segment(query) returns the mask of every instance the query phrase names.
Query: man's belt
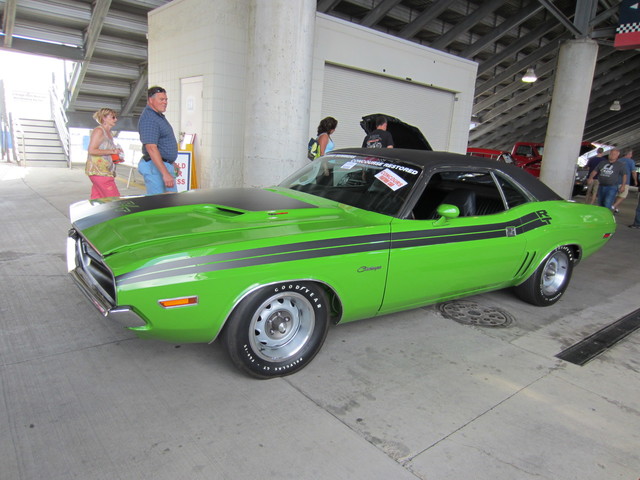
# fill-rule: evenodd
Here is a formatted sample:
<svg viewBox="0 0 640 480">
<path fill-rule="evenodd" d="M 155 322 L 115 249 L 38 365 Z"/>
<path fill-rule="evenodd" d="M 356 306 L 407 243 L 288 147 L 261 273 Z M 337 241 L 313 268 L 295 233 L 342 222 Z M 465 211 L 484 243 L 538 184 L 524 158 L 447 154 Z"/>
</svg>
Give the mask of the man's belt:
<svg viewBox="0 0 640 480">
<path fill-rule="evenodd" d="M 151 161 L 151 157 L 148 155 L 143 155 L 143 159 L 148 162 L 149 161 Z M 171 164 L 176 160 L 172 161 L 162 158 L 162 160 L 163 162 Z"/>
</svg>

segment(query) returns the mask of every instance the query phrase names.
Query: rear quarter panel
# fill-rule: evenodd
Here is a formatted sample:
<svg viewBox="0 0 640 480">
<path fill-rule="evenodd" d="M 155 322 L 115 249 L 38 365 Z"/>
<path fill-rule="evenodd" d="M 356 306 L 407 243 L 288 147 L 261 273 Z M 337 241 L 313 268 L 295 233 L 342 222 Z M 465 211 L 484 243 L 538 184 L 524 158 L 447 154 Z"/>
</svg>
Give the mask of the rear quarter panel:
<svg viewBox="0 0 640 480">
<path fill-rule="evenodd" d="M 585 259 L 604 246 L 615 231 L 616 227 L 615 219 L 610 211 L 606 208 L 563 200 L 559 201 L 537 202 L 537 210 L 545 212 L 549 218 L 549 224 L 531 232 L 527 239 L 527 249 L 536 255 L 533 263 L 523 276 L 523 280 L 530 276 L 547 254 L 556 248 L 563 245 L 575 245 L 578 249 L 579 260 Z"/>
</svg>

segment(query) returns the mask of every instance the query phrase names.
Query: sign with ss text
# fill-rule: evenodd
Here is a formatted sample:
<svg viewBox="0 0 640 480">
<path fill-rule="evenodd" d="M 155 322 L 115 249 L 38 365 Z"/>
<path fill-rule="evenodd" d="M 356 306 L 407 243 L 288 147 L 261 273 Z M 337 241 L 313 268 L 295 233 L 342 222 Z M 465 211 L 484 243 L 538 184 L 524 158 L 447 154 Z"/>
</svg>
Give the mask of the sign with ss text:
<svg viewBox="0 0 640 480">
<path fill-rule="evenodd" d="M 177 191 L 180 192 L 190 190 L 191 186 L 192 153 L 193 152 L 187 151 L 179 151 L 175 163 L 179 168 L 179 175 L 176 176 Z"/>
</svg>

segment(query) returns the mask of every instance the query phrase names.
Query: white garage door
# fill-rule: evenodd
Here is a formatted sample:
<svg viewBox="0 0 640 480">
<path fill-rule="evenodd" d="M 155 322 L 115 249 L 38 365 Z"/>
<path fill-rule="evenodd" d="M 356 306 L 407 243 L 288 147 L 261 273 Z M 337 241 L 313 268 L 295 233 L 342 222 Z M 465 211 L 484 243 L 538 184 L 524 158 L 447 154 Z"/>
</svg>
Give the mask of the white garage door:
<svg viewBox="0 0 640 480">
<path fill-rule="evenodd" d="M 362 117 L 369 114 L 382 113 L 395 117 L 420 129 L 434 150 L 448 150 L 452 120 L 454 99 L 453 93 L 440 90 L 413 83 L 329 64 L 325 64 L 322 108 L 322 117 L 331 116 L 338 120 L 338 128 L 332 137 L 337 148 L 357 146 L 361 146 L 365 133 L 359 125 Z"/>
</svg>

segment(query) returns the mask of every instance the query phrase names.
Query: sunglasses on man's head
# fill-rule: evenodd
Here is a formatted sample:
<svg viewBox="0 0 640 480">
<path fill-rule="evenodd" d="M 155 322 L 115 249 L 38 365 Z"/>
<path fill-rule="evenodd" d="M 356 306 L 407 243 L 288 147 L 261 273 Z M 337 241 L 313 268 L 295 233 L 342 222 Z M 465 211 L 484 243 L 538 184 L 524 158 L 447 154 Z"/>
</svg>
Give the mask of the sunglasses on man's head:
<svg viewBox="0 0 640 480">
<path fill-rule="evenodd" d="M 153 87 L 148 90 L 148 97 L 152 97 L 154 95 L 158 93 L 166 93 L 166 91 L 164 88 L 158 87 Z"/>
</svg>

